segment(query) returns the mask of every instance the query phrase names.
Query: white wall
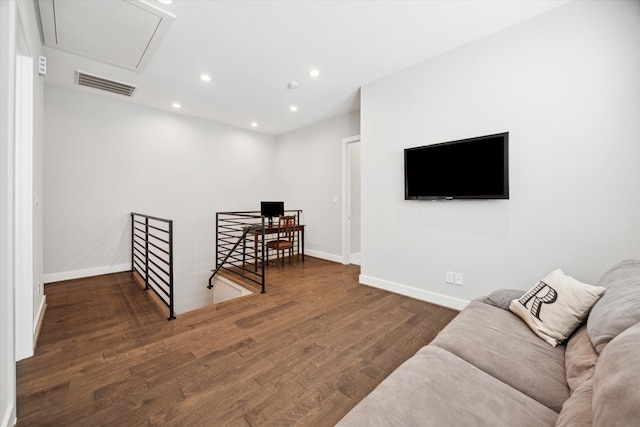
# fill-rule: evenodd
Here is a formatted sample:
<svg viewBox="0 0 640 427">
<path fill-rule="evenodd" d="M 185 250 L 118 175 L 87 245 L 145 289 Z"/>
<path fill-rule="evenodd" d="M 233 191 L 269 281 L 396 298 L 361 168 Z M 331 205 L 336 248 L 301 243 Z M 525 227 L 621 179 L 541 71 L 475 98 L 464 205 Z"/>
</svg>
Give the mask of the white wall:
<svg viewBox="0 0 640 427">
<path fill-rule="evenodd" d="M 449 306 L 462 307 L 469 300 L 498 288 L 527 288 L 557 266 L 582 281 L 593 282 L 616 261 L 640 255 L 640 2 L 627 1 L 591 1 L 572 3 L 527 22 L 365 86 L 362 90 L 362 260 L 361 281 Z M 405 201 L 403 197 L 403 148 L 489 134 L 510 131 L 510 201 Z M 464 287 L 445 284 L 445 270 L 464 273 Z"/>
<path fill-rule="evenodd" d="M 279 197 L 284 200 L 286 209 L 303 209 L 302 222 L 307 225 L 305 233 L 305 251 L 310 255 L 336 261 L 342 261 L 341 209 L 342 191 L 341 183 L 342 139 L 359 134 L 359 112 L 355 112 L 295 131 L 277 137 L 277 162 Z"/>
<path fill-rule="evenodd" d="M 202 306 L 211 301 L 211 291 L 206 289 L 211 269 L 215 267 L 215 211 L 259 210 L 259 201 L 275 197 L 275 137 L 132 105 L 125 102 L 47 86 L 45 92 L 44 210 L 44 268 L 46 282 L 130 268 L 130 226 L 129 215 L 131 211 L 172 219 L 174 223 L 174 245 L 176 312 L 180 313 Z"/>
</svg>

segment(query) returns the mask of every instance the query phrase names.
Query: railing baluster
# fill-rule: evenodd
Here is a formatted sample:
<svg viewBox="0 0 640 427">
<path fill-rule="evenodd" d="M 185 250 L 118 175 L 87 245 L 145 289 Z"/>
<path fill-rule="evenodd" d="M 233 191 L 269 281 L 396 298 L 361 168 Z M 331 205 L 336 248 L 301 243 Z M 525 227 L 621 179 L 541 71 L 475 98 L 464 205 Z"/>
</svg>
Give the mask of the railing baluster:
<svg viewBox="0 0 640 427">
<path fill-rule="evenodd" d="M 175 319 L 174 304 L 174 294 L 173 290 L 174 284 L 173 279 L 174 275 L 173 262 L 173 221 L 169 221 L 169 260 L 170 278 L 169 276 L 170 283 L 169 288 L 170 296 L 169 294 L 170 304 L 170 315 L 168 320 L 172 320 Z"/>
<path fill-rule="evenodd" d="M 148 223 L 149 219 L 147 216 L 145 219 L 145 290 L 149 289 L 149 253 L 149 233 L 148 231 L 149 227 Z"/>
<path fill-rule="evenodd" d="M 266 292 L 265 285 L 265 273 L 266 275 L 265 268 L 265 248 L 266 250 L 265 241 L 265 217 L 262 217 L 261 220 L 262 221 L 261 226 L 261 260 L 262 258 L 261 265 L 261 288 L 262 288 L 261 292 L 264 293 Z"/>
<path fill-rule="evenodd" d="M 135 217 L 134 213 L 130 213 L 131 221 L 131 272 L 135 271 L 134 259 L 135 243 Z"/>
</svg>

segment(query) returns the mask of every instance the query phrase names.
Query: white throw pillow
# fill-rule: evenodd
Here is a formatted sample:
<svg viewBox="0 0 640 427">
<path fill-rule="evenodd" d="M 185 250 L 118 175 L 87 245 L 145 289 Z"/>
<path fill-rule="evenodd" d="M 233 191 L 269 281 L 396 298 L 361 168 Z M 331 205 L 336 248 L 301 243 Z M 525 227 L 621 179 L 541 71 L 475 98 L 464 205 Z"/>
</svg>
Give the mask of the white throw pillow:
<svg viewBox="0 0 640 427">
<path fill-rule="evenodd" d="M 554 347 L 568 338 L 571 334 L 584 320 L 595 303 L 606 288 L 586 284 L 578 281 L 570 276 L 565 275 L 561 269 L 557 269 L 547 275 L 520 298 L 512 300 L 509 306 L 509 310 L 521 317 L 536 334 Z"/>
</svg>

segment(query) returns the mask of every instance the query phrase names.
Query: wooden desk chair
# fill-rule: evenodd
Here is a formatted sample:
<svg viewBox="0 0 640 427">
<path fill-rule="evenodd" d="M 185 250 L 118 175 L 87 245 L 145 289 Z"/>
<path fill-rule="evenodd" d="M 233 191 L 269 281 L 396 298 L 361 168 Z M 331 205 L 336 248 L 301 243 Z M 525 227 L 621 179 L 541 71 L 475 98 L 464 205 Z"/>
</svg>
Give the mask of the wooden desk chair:
<svg viewBox="0 0 640 427">
<path fill-rule="evenodd" d="M 267 264 L 268 262 L 268 249 L 275 249 L 277 254 L 277 262 L 279 265 L 280 259 L 280 251 L 282 251 L 282 262 L 284 266 L 284 251 L 289 248 L 290 255 L 290 263 L 293 263 L 294 257 L 293 258 L 294 236 L 296 224 L 296 217 L 292 215 L 290 216 L 280 216 L 278 222 L 278 233 L 277 240 L 273 240 L 266 243 L 267 248 Z"/>
</svg>

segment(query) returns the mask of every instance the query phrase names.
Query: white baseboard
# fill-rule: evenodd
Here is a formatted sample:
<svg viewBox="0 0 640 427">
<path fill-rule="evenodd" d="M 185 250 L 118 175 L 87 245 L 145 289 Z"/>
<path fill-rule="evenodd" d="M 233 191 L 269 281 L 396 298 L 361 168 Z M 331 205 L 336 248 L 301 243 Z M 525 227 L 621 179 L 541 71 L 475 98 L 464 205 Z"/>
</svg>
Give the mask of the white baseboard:
<svg viewBox="0 0 640 427">
<path fill-rule="evenodd" d="M 80 278 L 81 278 L 126 271 L 131 271 L 131 264 L 130 263 L 98 267 L 87 269 L 64 272 L 45 274 L 43 278 L 44 283 L 49 283 Z"/>
<path fill-rule="evenodd" d="M 310 256 L 335 262 L 340 263 L 343 261 L 342 256 L 330 254 L 318 251 L 305 249 L 305 255 L 309 255 Z"/>
<path fill-rule="evenodd" d="M 343 263 L 343 257 L 340 255 L 336 255 L 322 252 L 313 250 L 305 250 L 305 255 L 307 255 L 318 258 L 323 259 L 330 261 L 339 263 Z M 349 258 L 349 263 L 351 264 L 360 265 L 360 252 L 355 254 L 351 254 Z"/>
<path fill-rule="evenodd" d="M 36 349 L 38 339 L 40 334 L 46 311 L 47 306 L 46 301 L 46 295 L 44 295 L 41 302 L 38 312 L 38 317 L 34 333 L 33 348 Z"/>
<path fill-rule="evenodd" d="M 2 418 L 2 423 L 0 427 L 11 427 L 15 426 L 17 421 L 15 417 L 14 408 L 12 404 L 5 409 L 5 413 Z"/>
<path fill-rule="evenodd" d="M 392 292 L 411 297 L 417 299 L 457 310 L 461 310 L 469 304 L 469 301 L 464 300 L 416 288 L 364 275 L 360 275 L 359 278 L 360 283 Z"/>
</svg>

